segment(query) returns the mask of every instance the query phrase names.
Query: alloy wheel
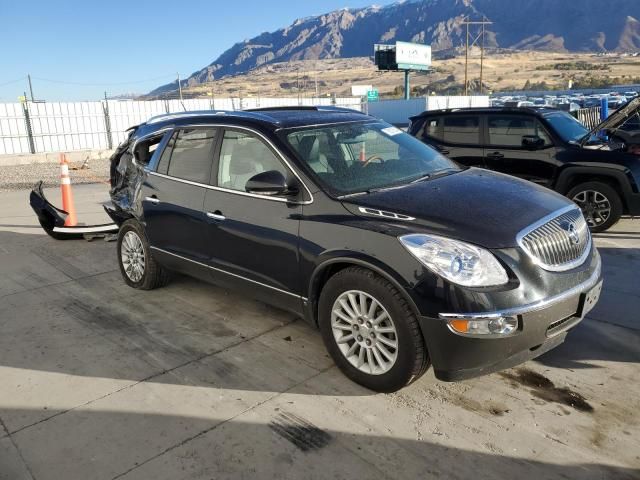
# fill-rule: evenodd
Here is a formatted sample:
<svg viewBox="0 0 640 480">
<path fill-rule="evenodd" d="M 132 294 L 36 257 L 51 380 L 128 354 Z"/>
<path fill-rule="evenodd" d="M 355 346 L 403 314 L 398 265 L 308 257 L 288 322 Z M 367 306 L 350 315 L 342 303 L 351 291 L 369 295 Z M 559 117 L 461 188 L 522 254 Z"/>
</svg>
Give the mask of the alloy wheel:
<svg viewBox="0 0 640 480">
<path fill-rule="evenodd" d="M 331 325 L 334 338 L 342 354 L 352 365 L 362 372 L 373 375 L 383 374 L 389 371 L 395 363 L 398 355 L 398 340 L 396 328 L 392 319 L 388 312 L 381 303 L 372 296 L 362 291 L 356 290 L 351 290 L 341 294 L 334 303 L 331 314 Z"/>
<path fill-rule="evenodd" d="M 591 190 L 585 190 L 577 193 L 572 199 L 581 209 L 590 228 L 604 224 L 610 217 L 612 208 L 609 199 L 599 191 Z"/>
<path fill-rule="evenodd" d="M 127 231 L 122 239 L 121 252 L 121 259 L 125 273 L 130 280 L 134 282 L 139 282 L 142 278 L 145 271 L 145 255 L 142 241 L 136 232 L 132 231 Z"/>
</svg>

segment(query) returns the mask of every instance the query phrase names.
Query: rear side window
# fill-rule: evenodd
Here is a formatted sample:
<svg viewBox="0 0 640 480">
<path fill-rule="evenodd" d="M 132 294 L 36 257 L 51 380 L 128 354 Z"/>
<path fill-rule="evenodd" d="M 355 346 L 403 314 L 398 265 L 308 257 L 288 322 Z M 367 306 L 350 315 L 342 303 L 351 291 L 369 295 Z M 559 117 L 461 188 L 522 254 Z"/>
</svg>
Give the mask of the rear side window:
<svg viewBox="0 0 640 480">
<path fill-rule="evenodd" d="M 488 124 L 489 144 L 495 146 L 522 147 L 522 136 L 537 136 L 541 138 L 545 141 L 545 146 L 551 143 L 548 136 L 540 124 L 534 117 L 510 115 L 497 115 L 488 117 Z"/>
<path fill-rule="evenodd" d="M 476 145 L 480 143 L 479 134 L 479 117 L 474 115 L 454 115 L 444 117 L 442 132 L 442 141 L 453 144 L 469 144 Z"/>
<path fill-rule="evenodd" d="M 205 129 L 199 128 L 197 129 L 184 129 L 179 131 L 175 140 L 175 144 L 171 150 L 171 157 L 169 161 L 168 175 L 178 178 L 205 184 L 209 182 L 214 149 L 216 142 L 217 130 L 208 128 Z"/>
</svg>

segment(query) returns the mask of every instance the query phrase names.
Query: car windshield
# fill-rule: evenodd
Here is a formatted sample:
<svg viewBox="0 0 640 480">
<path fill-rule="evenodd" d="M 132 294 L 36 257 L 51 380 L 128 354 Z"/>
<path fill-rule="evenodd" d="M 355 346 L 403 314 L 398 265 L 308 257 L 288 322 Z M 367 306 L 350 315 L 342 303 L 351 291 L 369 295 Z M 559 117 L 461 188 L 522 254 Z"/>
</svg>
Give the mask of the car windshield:
<svg viewBox="0 0 640 480">
<path fill-rule="evenodd" d="M 584 138 L 590 131 L 585 126 L 572 116 L 564 112 L 559 112 L 545 116 L 546 120 L 550 123 L 559 136 L 566 142 L 577 142 Z"/>
<path fill-rule="evenodd" d="M 399 129 L 383 122 L 356 123 L 318 127 L 288 131 L 286 135 L 286 140 L 300 157 L 331 192 L 339 196 L 365 192 L 403 185 L 416 181 L 428 179 L 436 174 L 460 171 L 454 163 L 423 143 Z"/>
</svg>

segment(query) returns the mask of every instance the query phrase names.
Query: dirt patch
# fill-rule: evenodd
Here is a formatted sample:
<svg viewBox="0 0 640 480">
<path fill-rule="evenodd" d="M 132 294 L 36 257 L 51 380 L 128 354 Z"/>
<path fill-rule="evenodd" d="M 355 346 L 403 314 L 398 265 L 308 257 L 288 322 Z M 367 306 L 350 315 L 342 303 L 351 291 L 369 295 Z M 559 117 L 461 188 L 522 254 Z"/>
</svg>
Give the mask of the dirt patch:
<svg viewBox="0 0 640 480">
<path fill-rule="evenodd" d="M 303 452 L 320 449 L 328 445 L 332 438 L 329 434 L 303 419 L 291 413 L 285 412 L 280 412 L 269 424 L 269 428 L 276 433 L 290 442 Z"/>
<path fill-rule="evenodd" d="M 592 413 L 594 409 L 586 400 L 582 395 L 566 387 L 557 387 L 553 382 L 543 375 L 525 368 L 515 370 L 515 373 L 503 372 L 498 375 L 510 381 L 514 386 L 521 385 L 531 388 L 531 394 L 542 400 L 549 402 L 553 402 L 569 406 L 579 411 Z"/>
</svg>

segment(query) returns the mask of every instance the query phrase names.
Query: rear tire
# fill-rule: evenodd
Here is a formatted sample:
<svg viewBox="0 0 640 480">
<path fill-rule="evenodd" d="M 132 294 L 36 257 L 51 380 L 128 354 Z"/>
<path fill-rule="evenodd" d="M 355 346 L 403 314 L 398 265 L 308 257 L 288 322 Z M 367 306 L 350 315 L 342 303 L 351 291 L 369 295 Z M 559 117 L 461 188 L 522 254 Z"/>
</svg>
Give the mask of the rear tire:
<svg viewBox="0 0 640 480">
<path fill-rule="evenodd" d="M 609 185 L 605 183 L 597 181 L 590 181 L 578 185 L 574 187 L 567 193 L 567 197 L 576 203 L 581 209 L 592 232 L 601 232 L 610 228 L 618 222 L 623 212 L 623 205 L 619 194 Z"/>
<path fill-rule="evenodd" d="M 427 352 L 417 318 L 406 300 L 393 284 L 368 269 L 360 267 L 348 267 L 332 276 L 322 290 L 319 303 L 319 325 L 326 348 L 337 365 L 347 377 L 365 387 L 378 392 L 394 392 L 410 384 L 422 376 L 430 364 Z"/>
<path fill-rule="evenodd" d="M 150 290 L 164 286 L 170 281 L 170 275 L 167 270 L 156 262 L 152 255 L 144 230 L 138 221 L 131 219 L 123 223 L 119 230 L 117 242 L 117 254 L 119 267 L 125 283 L 133 288 L 144 290 Z"/>
</svg>

